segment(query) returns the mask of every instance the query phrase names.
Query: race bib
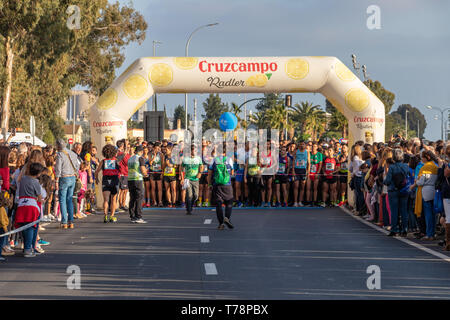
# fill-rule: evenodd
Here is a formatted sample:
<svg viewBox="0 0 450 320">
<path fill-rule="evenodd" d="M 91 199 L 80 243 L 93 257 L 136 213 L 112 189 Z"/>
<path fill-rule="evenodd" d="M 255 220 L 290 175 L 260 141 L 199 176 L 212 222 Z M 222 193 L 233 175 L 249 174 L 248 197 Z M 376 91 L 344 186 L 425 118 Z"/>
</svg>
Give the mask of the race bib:
<svg viewBox="0 0 450 320">
<path fill-rule="evenodd" d="M 342 162 L 341 165 L 341 169 L 348 169 L 348 166 L 347 162 Z"/>
<path fill-rule="evenodd" d="M 174 172 L 174 168 L 172 167 L 166 167 L 165 169 L 165 173 L 168 174 L 173 174 Z"/>
<path fill-rule="evenodd" d="M 109 170 L 113 170 L 116 169 L 116 164 L 115 160 L 105 160 L 104 163 L 105 169 Z"/>
<path fill-rule="evenodd" d="M 326 163 L 326 170 L 329 171 L 333 171 L 334 169 L 334 163 Z"/>
<path fill-rule="evenodd" d="M 270 158 L 265 157 L 263 158 L 262 159 L 262 164 L 267 165 L 271 164 L 270 163 Z"/>
<path fill-rule="evenodd" d="M 258 168 L 254 167 L 249 167 L 251 168 L 248 168 L 249 175 L 253 175 L 252 176 L 257 174 L 258 172 Z"/>
<path fill-rule="evenodd" d="M 311 173 L 316 173 L 317 171 L 317 165 L 316 164 L 312 164 L 311 167 Z"/>
<path fill-rule="evenodd" d="M 279 163 L 279 166 L 278 173 L 285 173 L 286 168 L 286 164 L 284 163 Z"/>
</svg>

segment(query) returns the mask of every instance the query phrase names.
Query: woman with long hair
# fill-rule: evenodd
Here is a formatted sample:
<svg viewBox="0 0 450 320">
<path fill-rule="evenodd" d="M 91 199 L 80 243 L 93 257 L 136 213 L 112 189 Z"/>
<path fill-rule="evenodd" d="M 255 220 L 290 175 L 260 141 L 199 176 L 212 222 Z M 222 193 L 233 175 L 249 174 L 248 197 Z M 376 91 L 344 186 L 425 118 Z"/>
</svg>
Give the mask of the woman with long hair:
<svg viewBox="0 0 450 320">
<path fill-rule="evenodd" d="M 361 147 L 357 144 L 352 146 L 351 153 L 351 160 L 349 168 L 351 175 L 354 180 L 354 185 L 356 204 L 356 215 L 361 216 L 364 208 L 364 202 L 363 185 L 364 181 L 362 173 L 359 167 L 363 164 Z"/>
</svg>

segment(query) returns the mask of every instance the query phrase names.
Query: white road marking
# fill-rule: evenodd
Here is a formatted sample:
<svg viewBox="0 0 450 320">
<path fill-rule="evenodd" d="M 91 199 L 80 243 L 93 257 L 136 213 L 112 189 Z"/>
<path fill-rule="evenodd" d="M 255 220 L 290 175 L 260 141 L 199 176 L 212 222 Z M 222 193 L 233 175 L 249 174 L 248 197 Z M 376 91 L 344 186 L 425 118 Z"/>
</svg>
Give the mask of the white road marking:
<svg viewBox="0 0 450 320">
<path fill-rule="evenodd" d="M 205 219 L 204 224 L 211 224 L 212 223 L 212 219 Z"/>
<path fill-rule="evenodd" d="M 209 243 L 210 241 L 209 236 L 201 236 L 200 239 L 201 243 Z"/>
<path fill-rule="evenodd" d="M 403 242 L 423 251 L 435 256 L 447 262 L 450 262 L 450 257 L 447 256 L 434 250 L 428 248 L 416 243 L 408 239 L 400 237 L 393 237 L 393 238 Z M 340 207 L 342 210 L 355 219 L 369 226 L 374 229 L 387 235 L 389 232 L 357 216 L 356 216 L 350 211 L 346 208 L 342 207 Z"/>
<path fill-rule="evenodd" d="M 218 275 L 217 269 L 216 268 L 215 263 L 206 263 L 204 264 L 205 270 L 206 275 Z"/>
</svg>

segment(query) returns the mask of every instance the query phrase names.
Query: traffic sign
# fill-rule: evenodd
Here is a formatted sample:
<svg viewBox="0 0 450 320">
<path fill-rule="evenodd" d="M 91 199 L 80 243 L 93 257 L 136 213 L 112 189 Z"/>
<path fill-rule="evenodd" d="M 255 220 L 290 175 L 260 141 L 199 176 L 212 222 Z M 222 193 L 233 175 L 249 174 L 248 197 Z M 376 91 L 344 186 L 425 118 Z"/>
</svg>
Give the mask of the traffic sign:
<svg viewBox="0 0 450 320">
<path fill-rule="evenodd" d="M 73 144 L 73 139 L 71 138 L 69 138 L 68 141 L 69 144 Z"/>
</svg>

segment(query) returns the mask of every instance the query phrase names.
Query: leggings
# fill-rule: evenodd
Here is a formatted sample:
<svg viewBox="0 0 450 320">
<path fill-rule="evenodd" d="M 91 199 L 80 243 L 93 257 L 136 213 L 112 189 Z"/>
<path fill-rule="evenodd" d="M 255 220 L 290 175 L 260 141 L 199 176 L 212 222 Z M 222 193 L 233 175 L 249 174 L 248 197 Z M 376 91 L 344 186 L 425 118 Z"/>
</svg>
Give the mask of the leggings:
<svg viewBox="0 0 450 320">
<path fill-rule="evenodd" d="M 233 201 L 234 200 L 230 200 L 223 202 L 219 200 L 218 199 L 216 206 L 216 213 L 219 224 L 223 224 L 224 220 L 224 218 L 222 204 L 225 204 L 225 215 L 229 220 L 231 217 Z"/>
<path fill-rule="evenodd" d="M 260 205 L 262 196 L 261 192 L 261 188 L 262 180 L 261 176 L 249 176 L 248 179 L 249 199 L 249 204 L 255 206 L 256 206 Z"/>
</svg>

